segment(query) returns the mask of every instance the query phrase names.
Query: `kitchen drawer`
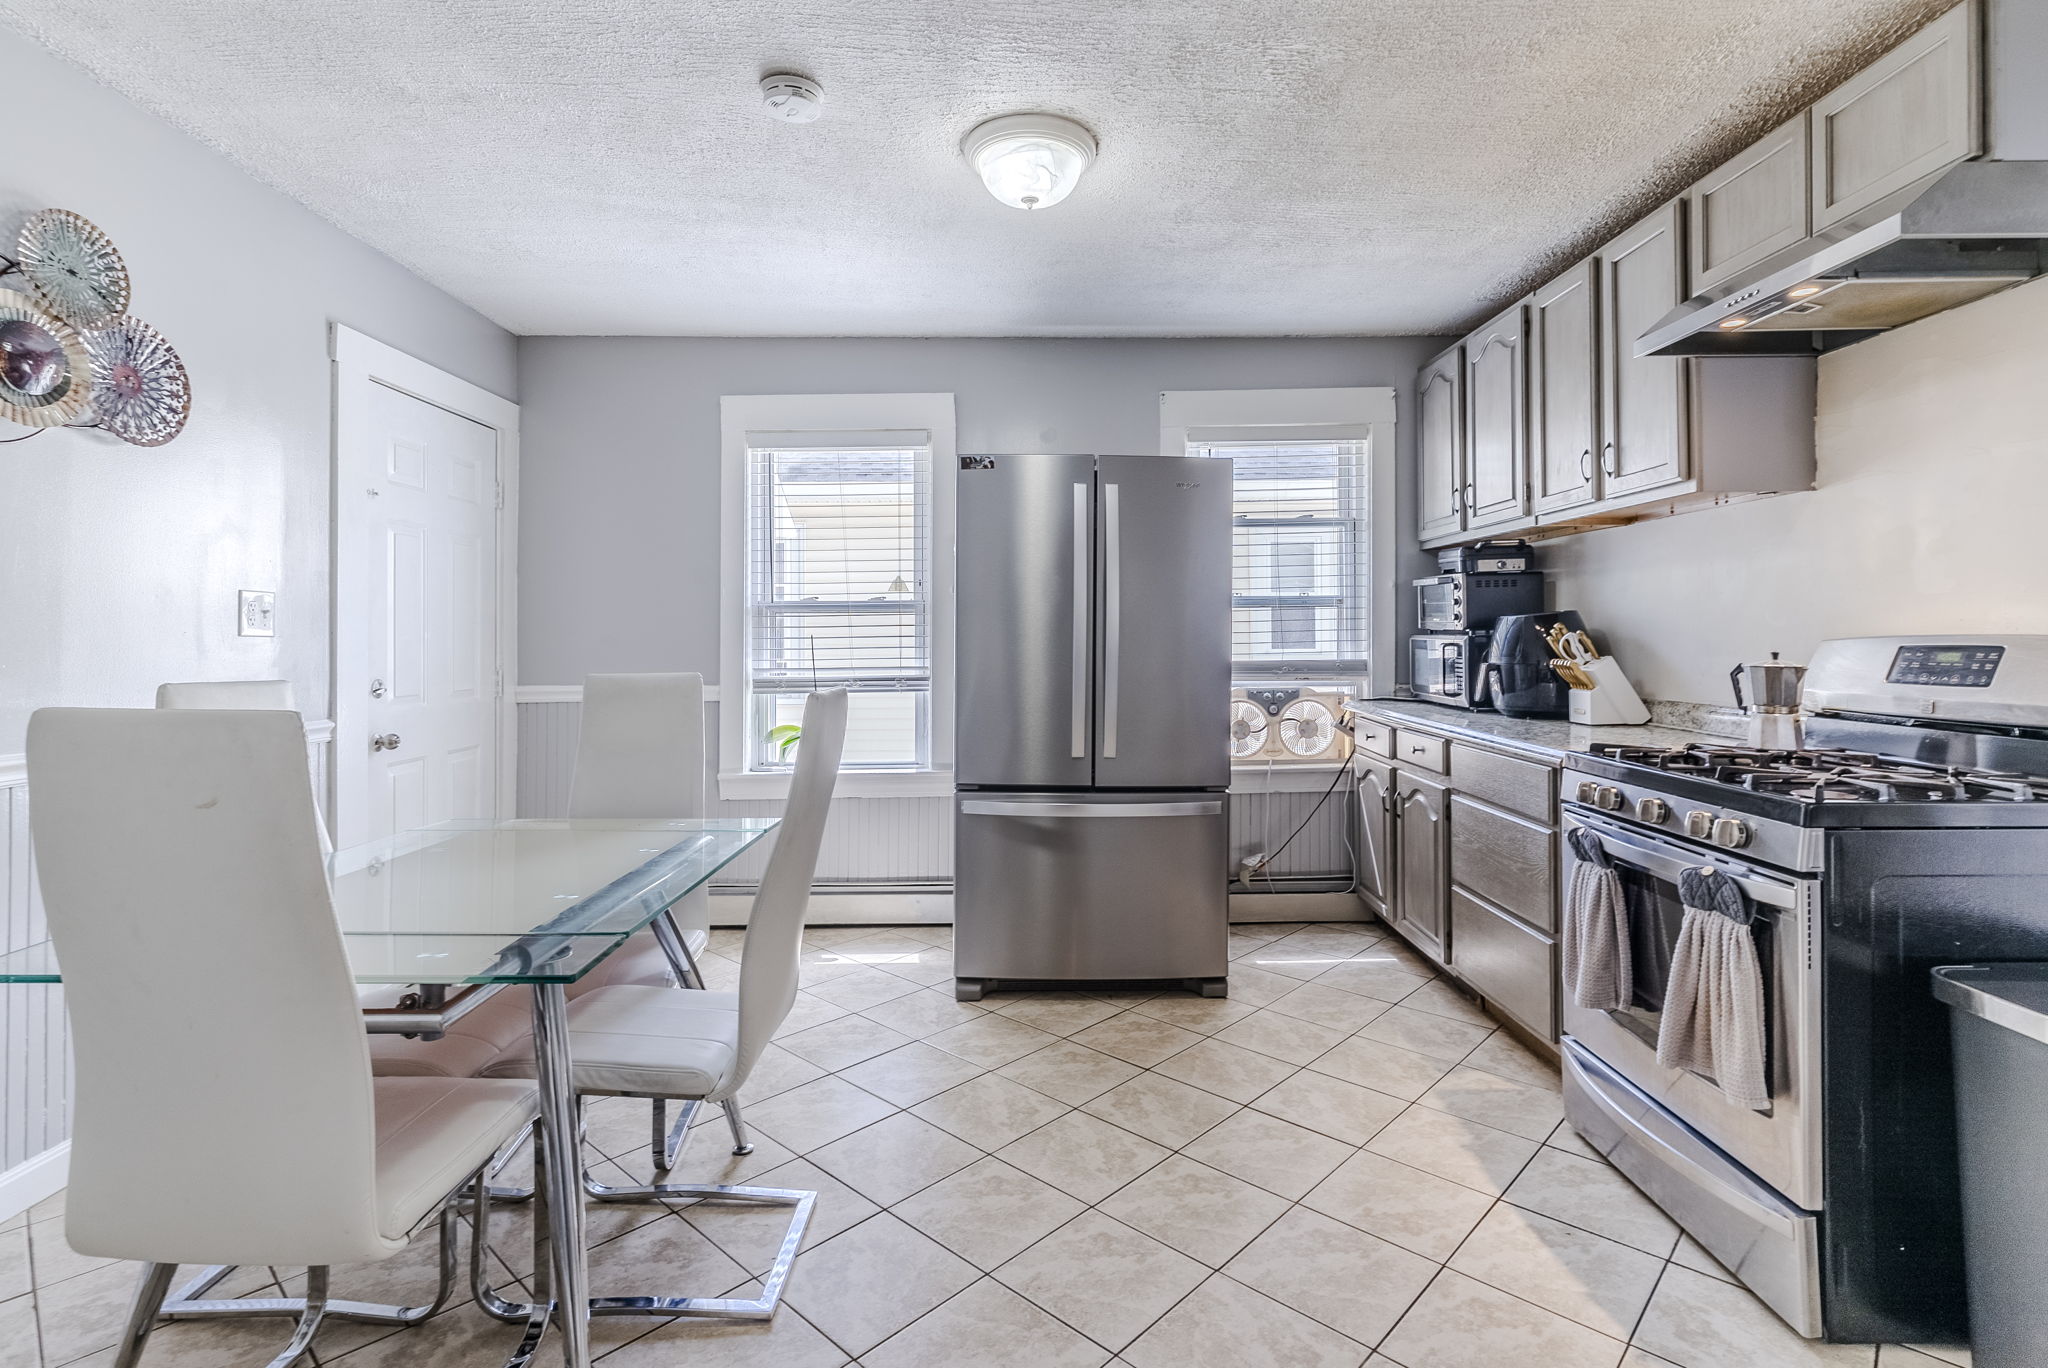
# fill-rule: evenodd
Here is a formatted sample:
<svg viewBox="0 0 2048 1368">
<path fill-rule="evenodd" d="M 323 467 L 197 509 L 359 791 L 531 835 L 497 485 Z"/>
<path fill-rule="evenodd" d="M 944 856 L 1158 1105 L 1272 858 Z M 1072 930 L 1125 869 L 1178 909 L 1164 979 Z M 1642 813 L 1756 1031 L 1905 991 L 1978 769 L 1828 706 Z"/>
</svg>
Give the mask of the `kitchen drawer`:
<svg viewBox="0 0 2048 1368">
<path fill-rule="evenodd" d="M 1480 803 L 1454 792 L 1449 806 L 1451 881 L 1545 931 L 1554 931 L 1557 925 L 1553 830 Z"/>
<path fill-rule="evenodd" d="M 1361 750 L 1391 759 L 1394 755 L 1394 729 L 1391 724 L 1353 714 L 1353 734 L 1356 747 Z"/>
<path fill-rule="evenodd" d="M 1556 1041 L 1556 985 L 1558 980 L 1555 943 L 1455 886 L 1450 893 L 1450 916 L 1455 953 L 1454 972 L 1495 1008 L 1544 1040 Z"/>
<path fill-rule="evenodd" d="M 1403 728 L 1395 732 L 1395 748 L 1393 758 L 1402 765 L 1428 769 L 1440 774 L 1447 773 L 1447 741 L 1442 737 Z"/>
<path fill-rule="evenodd" d="M 1462 792 L 1543 823 L 1555 822 L 1555 786 L 1559 772 L 1555 766 L 1510 757 L 1469 745 L 1454 743 L 1450 746 L 1450 773 L 1454 786 Z"/>
</svg>

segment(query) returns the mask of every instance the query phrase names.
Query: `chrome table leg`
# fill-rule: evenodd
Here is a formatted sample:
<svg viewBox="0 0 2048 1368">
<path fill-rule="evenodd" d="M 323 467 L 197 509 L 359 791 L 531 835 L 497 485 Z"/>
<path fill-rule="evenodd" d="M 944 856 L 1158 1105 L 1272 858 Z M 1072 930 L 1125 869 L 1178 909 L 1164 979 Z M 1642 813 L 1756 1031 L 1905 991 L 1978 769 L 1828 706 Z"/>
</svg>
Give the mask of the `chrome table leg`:
<svg viewBox="0 0 2048 1368">
<path fill-rule="evenodd" d="M 544 1171 L 536 1175 L 548 1205 L 554 1317 L 563 1336 L 563 1357 L 566 1368 L 590 1368 L 589 1297 L 585 1244 L 585 1220 L 580 1185 L 581 1149 L 564 986 L 557 983 L 540 983 L 533 986 L 533 1034 L 540 1105 L 541 1135 L 545 1138 Z"/>
<path fill-rule="evenodd" d="M 672 972 L 683 989 L 702 990 L 706 986 L 699 967 L 688 947 L 687 938 L 675 922 L 670 911 L 664 911 L 651 922 L 653 932 L 670 963 Z"/>
</svg>

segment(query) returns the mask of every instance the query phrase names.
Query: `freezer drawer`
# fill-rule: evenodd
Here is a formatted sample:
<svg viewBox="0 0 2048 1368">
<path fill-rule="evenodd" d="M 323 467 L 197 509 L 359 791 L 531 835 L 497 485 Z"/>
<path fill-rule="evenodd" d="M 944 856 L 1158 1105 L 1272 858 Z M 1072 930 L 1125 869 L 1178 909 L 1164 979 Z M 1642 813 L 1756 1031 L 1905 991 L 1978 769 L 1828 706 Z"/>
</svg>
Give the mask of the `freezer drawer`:
<svg viewBox="0 0 2048 1368">
<path fill-rule="evenodd" d="M 1122 791 L 1114 793 L 962 793 L 956 797 L 955 972 L 964 981 L 1003 979 L 1063 981 L 1200 978 L 1221 980 L 1227 965 L 1227 824 L 1224 793 Z"/>
</svg>

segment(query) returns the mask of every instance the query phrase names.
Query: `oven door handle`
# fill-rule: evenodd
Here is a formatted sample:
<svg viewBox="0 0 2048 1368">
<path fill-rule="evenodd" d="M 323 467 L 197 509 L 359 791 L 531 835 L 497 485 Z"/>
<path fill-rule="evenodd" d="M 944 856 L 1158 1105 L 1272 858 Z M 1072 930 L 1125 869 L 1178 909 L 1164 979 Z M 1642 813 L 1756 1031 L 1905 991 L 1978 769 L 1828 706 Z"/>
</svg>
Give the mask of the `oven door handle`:
<svg viewBox="0 0 2048 1368">
<path fill-rule="evenodd" d="M 1586 814 L 1570 813 L 1570 824 L 1589 830 L 1599 841 L 1613 861 L 1638 867 L 1657 877 L 1675 884 L 1683 870 L 1707 867 L 1725 873 L 1755 902 L 1778 909 L 1793 910 L 1798 907 L 1798 893 L 1793 884 L 1761 875 L 1753 867 L 1680 846 Z"/>
</svg>

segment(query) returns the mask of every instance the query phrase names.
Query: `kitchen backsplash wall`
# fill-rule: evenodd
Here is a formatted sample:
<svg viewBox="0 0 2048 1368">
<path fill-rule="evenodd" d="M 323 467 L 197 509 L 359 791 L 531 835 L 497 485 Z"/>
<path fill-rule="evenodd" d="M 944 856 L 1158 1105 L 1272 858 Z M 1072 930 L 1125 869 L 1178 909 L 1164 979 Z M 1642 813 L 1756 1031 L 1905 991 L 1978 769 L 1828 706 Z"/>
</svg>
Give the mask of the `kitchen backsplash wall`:
<svg viewBox="0 0 2048 1368">
<path fill-rule="evenodd" d="M 2042 593 L 2043 518 L 2048 515 L 2048 281 L 2041 280 L 1822 357 L 1819 369 L 1815 490 L 1562 539 L 1542 545 L 1554 604 L 1580 610 L 1648 698 L 1718 704 L 1729 701 L 1729 668 L 1774 650 L 1802 662 L 1825 637 L 1926 632 L 2048 633 L 2048 596 Z"/>
</svg>

